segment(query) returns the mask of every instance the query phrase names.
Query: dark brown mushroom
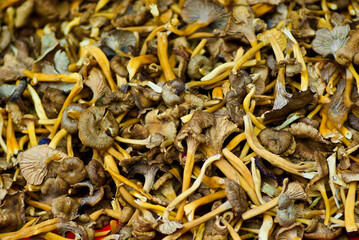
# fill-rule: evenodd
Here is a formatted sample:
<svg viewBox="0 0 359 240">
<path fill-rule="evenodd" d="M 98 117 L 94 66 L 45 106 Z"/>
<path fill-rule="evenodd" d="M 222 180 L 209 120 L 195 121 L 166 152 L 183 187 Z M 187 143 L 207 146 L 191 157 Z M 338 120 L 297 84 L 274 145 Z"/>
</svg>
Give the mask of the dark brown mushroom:
<svg viewBox="0 0 359 240">
<path fill-rule="evenodd" d="M 142 216 L 138 215 L 132 222 L 132 235 L 136 237 L 137 239 L 142 240 L 149 240 L 155 238 L 156 234 L 156 231 L 154 230 L 157 226 L 157 222 L 153 217 L 151 212 L 146 212 L 146 214 Z"/>
<path fill-rule="evenodd" d="M 83 104 L 73 103 L 72 103 L 68 106 L 67 106 L 63 112 L 61 122 L 61 127 L 65 129 L 66 129 L 69 134 L 74 134 L 78 132 L 78 127 L 79 117 L 81 113 L 85 110 L 86 110 L 87 106 Z"/>
<path fill-rule="evenodd" d="M 66 194 L 68 189 L 69 189 L 69 184 L 62 179 L 58 177 L 56 178 L 50 178 L 46 179 L 44 183 L 41 185 L 41 189 L 42 199 L 45 201 L 53 199 Z"/>
<path fill-rule="evenodd" d="M 79 158 L 73 157 L 69 157 L 64 159 L 63 159 L 60 164 L 56 171 L 57 171 L 57 176 L 61 178 L 66 182 L 70 184 L 72 184 L 80 182 L 85 179 L 87 175 L 86 170 L 84 164 Z"/>
<path fill-rule="evenodd" d="M 47 88 L 44 93 L 43 97 L 42 98 L 42 103 L 47 116 L 47 117 L 52 118 L 57 118 L 58 115 L 66 99 L 66 97 L 62 91 L 54 88 Z"/>
<path fill-rule="evenodd" d="M 53 199 L 51 202 L 51 210 L 55 216 L 62 219 L 66 221 L 69 220 L 73 220 L 77 215 L 79 205 L 78 204 L 73 198 L 67 197 L 60 197 Z"/>
<path fill-rule="evenodd" d="M 112 145 L 114 141 L 113 137 L 117 136 L 119 128 L 115 118 L 111 112 L 105 107 L 99 107 L 93 106 L 83 111 L 80 117 L 78 125 L 79 131 L 79 137 L 82 143 L 86 146 L 93 148 L 97 150 L 103 150 L 107 149 Z"/>
<path fill-rule="evenodd" d="M 258 138 L 264 147 L 268 149 L 270 151 L 276 154 L 282 154 L 286 156 L 292 154 L 295 150 L 296 147 L 296 143 L 292 134 L 286 131 L 280 130 L 276 130 L 272 128 L 265 128 L 259 133 Z"/>
<path fill-rule="evenodd" d="M 294 204 L 294 203 L 287 194 L 284 194 L 280 196 L 278 202 L 278 209 L 276 217 L 277 220 L 279 225 L 283 227 L 287 227 L 291 225 L 295 222 L 296 214 L 296 210 Z"/>
<path fill-rule="evenodd" d="M 86 168 L 89 179 L 90 177 L 91 182 L 94 186 L 99 187 L 104 185 L 106 181 L 106 177 L 103 165 L 100 161 L 96 159 L 92 159 L 88 164 Z"/>
<path fill-rule="evenodd" d="M 349 33 L 349 38 L 346 43 L 345 41 L 344 44 L 346 45 L 343 45 L 335 52 L 336 58 L 335 58 L 338 63 L 344 65 L 348 65 L 351 63 L 358 65 L 359 63 L 359 57 L 358 53 L 359 49 L 357 43 L 359 39 L 359 32 L 358 30 L 354 30 L 350 32 Z"/>
<path fill-rule="evenodd" d="M 240 216 L 247 210 L 249 206 L 247 201 L 247 197 L 244 190 L 242 188 L 238 183 L 231 179 L 226 178 L 225 181 L 225 189 L 229 203 L 232 205 L 232 208 L 236 216 Z"/>
<path fill-rule="evenodd" d="M 96 106 L 107 106 L 110 111 L 116 116 L 124 112 L 128 112 L 129 110 L 135 106 L 134 98 L 132 94 L 128 93 L 125 94 L 120 92 L 114 92 L 106 94 L 102 97 L 96 102 Z"/>
<path fill-rule="evenodd" d="M 25 214 L 25 205 L 24 200 L 25 196 L 24 192 L 18 191 L 15 192 L 7 195 L 3 201 L 0 207 L 0 233 L 8 232 L 17 230 L 23 226 L 24 225 L 26 221 Z"/>
<path fill-rule="evenodd" d="M 202 55 L 197 55 L 193 57 L 188 64 L 187 74 L 188 74 L 190 78 L 194 79 L 198 79 L 202 78 L 205 74 L 211 71 L 212 71 L 213 67 L 214 66 L 212 61 L 206 57 Z"/>
</svg>

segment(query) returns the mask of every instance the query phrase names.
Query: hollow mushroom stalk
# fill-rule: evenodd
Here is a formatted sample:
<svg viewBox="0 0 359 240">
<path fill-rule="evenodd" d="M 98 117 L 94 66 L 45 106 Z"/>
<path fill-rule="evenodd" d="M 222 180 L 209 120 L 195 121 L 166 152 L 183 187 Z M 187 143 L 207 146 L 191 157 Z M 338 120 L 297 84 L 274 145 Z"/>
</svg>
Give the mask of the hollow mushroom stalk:
<svg viewBox="0 0 359 240">
<path fill-rule="evenodd" d="M 168 44 L 167 33 L 165 32 L 158 32 L 157 35 L 157 51 L 158 57 L 164 73 L 167 82 L 175 79 L 176 77 L 172 70 L 172 69 L 170 65 L 167 52 Z"/>
<path fill-rule="evenodd" d="M 110 68 L 110 64 L 106 56 L 102 50 L 98 47 L 94 46 L 87 46 L 87 48 L 90 54 L 95 57 L 95 58 L 103 72 L 106 78 L 111 89 L 112 92 L 117 91 L 117 86 L 112 77 L 111 71 Z"/>
<path fill-rule="evenodd" d="M 158 60 L 155 56 L 151 55 L 140 55 L 142 56 L 135 57 L 131 59 L 130 60 L 127 65 L 127 69 L 129 74 L 129 79 L 131 80 L 135 75 L 140 66 L 153 63 L 158 63 Z"/>
<path fill-rule="evenodd" d="M 183 152 L 184 149 L 181 143 L 182 140 L 186 139 L 187 147 L 186 160 L 183 172 L 183 177 L 182 192 L 186 191 L 190 187 L 191 176 L 193 169 L 196 151 L 200 143 L 205 142 L 207 138 L 201 134 L 202 130 L 211 126 L 214 125 L 214 117 L 212 114 L 204 112 L 196 111 L 193 115 L 190 121 L 184 125 L 176 137 L 174 143 L 175 147 Z M 178 219 L 182 219 L 184 212 L 183 208 L 185 204 L 185 199 L 179 208 L 178 213 Z"/>
<path fill-rule="evenodd" d="M 79 73 L 63 74 L 52 74 L 38 73 L 34 73 L 30 71 L 25 69 L 26 70 L 22 70 L 22 73 L 26 76 L 32 79 L 31 84 L 31 85 L 35 85 L 39 83 L 40 82 L 64 82 L 75 83 L 80 80 L 82 79 L 82 77 Z"/>
<path fill-rule="evenodd" d="M 290 173 L 300 176 L 304 177 L 304 175 L 298 171 L 303 171 L 314 170 L 316 165 L 314 162 L 308 163 L 299 164 L 295 164 L 265 149 L 259 142 L 254 132 L 252 124 L 248 115 L 247 115 L 243 117 L 245 126 L 245 135 L 248 143 L 251 148 L 260 156 L 268 161 L 273 165 L 283 169 L 284 170 Z"/>
<path fill-rule="evenodd" d="M 301 64 L 301 85 L 300 89 L 301 91 L 305 91 L 308 89 L 309 81 L 308 73 L 305 61 L 300 48 L 299 44 L 293 36 L 289 29 L 284 29 L 283 32 L 293 43 L 293 49 L 294 55 L 299 63 Z"/>
<path fill-rule="evenodd" d="M 201 169 L 201 173 L 200 174 L 190 188 L 189 188 L 184 191 L 171 202 L 166 208 L 162 216 L 162 220 L 164 223 L 162 224 L 167 224 L 169 221 L 169 213 L 179 204 L 183 201 L 190 195 L 198 188 L 202 181 L 202 179 L 205 174 L 205 170 L 209 167 L 211 163 L 220 159 L 221 155 L 217 154 L 207 159 L 204 163 Z M 167 229 L 167 225 L 162 227 L 160 226 L 160 231 L 162 232 L 165 230 L 161 230 L 163 228 Z M 174 232 L 177 229 L 173 229 Z"/>
<path fill-rule="evenodd" d="M 78 81 L 77 82 L 73 87 L 70 92 L 70 93 L 66 99 L 59 113 L 55 123 L 51 131 L 50 138 L 53 138 L 61 123 L 62 116 L 64 111 L 69 104 L 71 104 L 75 96 L 80 93 L 83 88 L 83 84 L 82 79 Z"/>
</svg>

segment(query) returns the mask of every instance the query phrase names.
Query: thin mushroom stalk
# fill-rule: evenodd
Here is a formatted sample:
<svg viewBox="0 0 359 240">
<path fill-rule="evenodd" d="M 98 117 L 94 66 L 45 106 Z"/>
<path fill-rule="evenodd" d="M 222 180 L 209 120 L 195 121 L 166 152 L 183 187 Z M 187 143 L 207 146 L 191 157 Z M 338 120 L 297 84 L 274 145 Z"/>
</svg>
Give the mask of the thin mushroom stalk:
<svg viewBox="0 0 359 240">
<path fill-rule="evenodd" d="M 155 56 L 151 55 L 140 55 L 142 56 L 135 57 L 130 60 L 127 65 L 127 69 L 129 74 L 129 79 L 131 80 L 135 75 L 140 66 L 153 63 L 157 63 L 158 61 L 158 60 Z"/>
<path fill-rule="evenodd" d="M 207 159 L 204 163 L 201 169 L 201 173 L 200 174 L 190 188 L 189 188 L 183 192 L 172 201 L 167 207 L 165 212 L 164 212 L 162 217 L 164 221 L 168 221 L 169 213 L 169 212 L 173 210 L 176 206 L 177 205 L 184 200 L 198 188 L 202 181 L 203 176 L 205 175 L 205 171 L 211 163 L 220 159 L 221 155 L 217 154 Z"/>
<path fill-rule="evenodd" d="M 32 79 L 31 84 L 31 85 L 35 85 L 39 83 L 40 82 L 64 82 L 75 83 L 80 80 L 82 79 L 82 77 L 79 73 L 63 74 L 52 74 L 38 73 L 34 73 L 30 71 L 25 69 L 26 70 L 22 70 L 23 74 L 28 77 Z"/>
<path fill-rule="evenodd" d="M 349 232 L 354 232 L 358 230 L 355 220 L 354 214 L 356 191 L 357 186 L 357 182 L 350 182 L 349 185 L 348 193 L 346 197 L 345 207 L 344 211 L 345 209 L 344 217 L 345 215 L 345 227 L 348 233 Z"/>
<path fill-rule="evenodd" d="M 268 161 L 273 165 L 283 169 L 284 170 L 288 172 L 299 176 L 303 176 L 303 174 L 299 172 L 302 171 L 314 170 L 315 166 L 315 162 L 299 164 L 295 164 L 265 149 L 259 142 L 255 134 L 254 133 L 252 124 L 249 117 L 247 115 L 243 117 L 245 126 L 245 133 L 247 141 L 250 147 L 260 156 Z"/>
<path fill-rule="evenodd" d="M 166 80 L 166 81 L 170 81 L 175 79 L 176 77 L 172 70 L 171 66 L 170 65 L 167 52 L 168 44 L 167 33 L 165 32 L 160 32 L 158 33 L 157 34 L 157 39 L 158 43 L 157 48 L 159 60 L 163 70 Z"/>
</svg>

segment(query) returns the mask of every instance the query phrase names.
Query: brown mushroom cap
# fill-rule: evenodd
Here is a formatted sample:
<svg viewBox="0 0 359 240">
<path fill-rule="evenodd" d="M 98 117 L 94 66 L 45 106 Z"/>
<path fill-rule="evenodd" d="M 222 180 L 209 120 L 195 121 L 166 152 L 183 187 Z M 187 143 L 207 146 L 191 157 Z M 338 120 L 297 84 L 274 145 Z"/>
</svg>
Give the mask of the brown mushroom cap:
<svg viewBox="0 0 359 240">
<path fill-rule="evenodd" d="M 102 96 L 96 103 L 95 105 L 98 106 L 107 106 L 110 111 L 116 116 L 124 112 L 128 111 L 135 106 L 134 99 L 133 95 L 129 93 L 125 94 L 124 94 L 120 92 L 112 92 Z"/>
<path fill-rule="evenodd" d="M 78 132 L 78 123 L 79 121 L 80 120 L 71 118 L 67 113 L 69 111 L 75 110 L 81 113 L 88 107 L 84 104 L 72 103 L 67 107 L 66 107 L 63 113 L 61 121 L 61 127 L 65 129 L 66 129 L 69 134 L 74 134 Z"/>
<path fill-rule="evenodd" d="M 87 169 L 88 177 L 90 178 L 91 182 L 94 186 L 99 187 L 104 185 L 106 181 L 106 177 L 104 169 L 103 164 L 98 161 L 99 160 L 93 159 L 88 163 L 88 164 L 86 168 Z"/>
<path fill-rule="evenodd" d="M 197 55 L 193 57 L 188 64 L 187 74 L 188 74 L 190 78 L 197 79 L 199 79 L 203 77 L 203 76 L 199 71 L 200 67 L 201 68 L 209 72 L 213 70 L 214 65 L 212 61 L 206 57 L 202 55 Z"/>
<path fill-rule="evenodd" d="M 84 164 L 79 158 L 73 157 L 69 157 L 62 160 L 58 168 L 57 169 L 57 173 L 58 177 L 62 178 L 64 181 L 70 184 L 74 184 L 80 182 L 85 179 L 87 175 L 86 170 Z"/>
<path fill-rule="evenodd" d="M 26 221 L 25 212 L 25 205 L 24 200 L 25 196 L 24 192 L 19 191 L 12 194 L 8 194 L 5 198 L 0 207 L 0 233 L 13 231 L 17 230 L 24 225 Z"/>
<path fill-rule="evenodd" d="M 233 180 L 229 179 L 225 179 L 225 192 L 226 190 L 228 200 L 232 206 L 233 209 L 236 216 L 241 216 L 243 212 L 245 212 L 248 208 L 247 196 L 246 196 L 245 192 L 239 184 Z"/>
<path fill-rule="evenodd" d="M 294 203 L 287 194 L 284 194 L 280 196 L 278 202 L 278 209 L 276 217 L 277 220 L 279 225 L 287 227 L 291 225 L 295 222 L 296 214 L 296 210 L 295 208 Z"/>
<path fill-rule="evenodd" d="M 335 52 L 336 58 L 336 60 L 339 64 L 346 65 L 350 64 L 350 62 L 354 63 L 355 65 L 359 65 L 359 57 L 358 53 L 359 51 L 358 44 L 357 44 L 359 40 L 359 32 L 358 30 L 354 30 L 349 33 L 349 39 L 344 46 L 343 46 Z"/>
<path fill-rule="evenodd" d="M 147 129 L 151 136 L 152 135 L 158 133 L 165 137 L 166 141 L 168 139 L 174 139 L 176 136 L 177 132 L 177 128 L 175 119 L 171 116 L 170 112 L 170 108 L 161 114 L 159 109 L 155 109 L 147 113 L 145 117 L 145 125 Z"/>
<path fill-rule="evenodd" d="M 358 182 L 359 180 L 359 172 L 350 171 L 347 171 L 343 172 L 341 176 L 344 182 L 348 183 L 353 182 Z"/>
<path fill-rule="evenodd" d="M 291 133 L 286 131 L 280 130 L 276 130 L 272 128 L 265 128 L 259 133 L 258 137 L 263 146 L 269 150 L 270 151 L 276 154 L 284 154 L 284 155 L 293 153 L 295 149 L 296 144 L 294 138 Z"/>
<path fill-rule="evenodd" d="M 279 229 L 275 236 L 275 240 L 282 240 L 295 239 L 293 238 L 298 237 L 301 239 L 303 238 L 304 232 L 304 228 L 302 224 L 298 222 L 295 222 L 295 223 L 291 225 L 288 227 L 283 227 Z"/>
<path fill-rule="evenodd" d="M 318 223 L 317 227 L 315 231 L 311 233 L 305 233 L 304 236 L 307 239 L 315 239 L 326 240 L 330 240 L 335 238 L 339 236 L 342 232 L 343 228 L 339 228 L 334 231 L 331 230 L 321 222 L 318 222 Z"/>
<path fill-rule="evenodd" d="M 81 115 L 79 121 L 78 125 L 79 131 L 79 137 L 82 143 L 86 146 L 93 148 L 97 150 L 104 150 L 108 148 L 112 145 L 114 141 L 113 137 L 117 136 L 119 128 L 118 124 L 112 113 L 108 111 L 107 107 L 102 107 L 92 106 L 84 111 Z"/>
<path fill-rule="evenodd" d="M 181 96 L 178 95 L 183 92 L 185 89 L 185 85 L 183 81 L 179 78 L 176 78 L 176 79 L 169 81 L 164 84 L 162 88 L 162 99 L 166 106 L 170 107 L 174 107 L 174 106 L 183 102 L 184 102 L 184 98 Z"/>
<path fill-rule="evenodd" d="M 201 135 L 202 129 L 204 129 L 214 125 L 215 123 L 215 119 L 212 113 L 210 113 L 202 111 L 195 111 L 192 116 L 191 120 L 186 123 L 182 128 L 176 137 L 174 141 L 174 146 L 180 151 L 185 151 L 181 142 L 185 139 L 190 136 L 197 140 L 200 144 L 207 141 L 206 135 L 205 137 L 202 133 Z"/>
<path fill-rule="evenodd" d="M 29 184 L 36 185 L 40 185 L 43 181 L 45 177 L 52 177 L 56 175 L 56 169 L 54 164 L 45 164 L 45 160 L 54 155 L 57 154 L 63 158 L 68 157 L 64 152 L 59 151 L 52 148 L 47 145 L 38 145 L 33 147 L 19 154 L 19 162 L 21 173 Z"/>
<path fill-rule="evenodd" d="M 73 198 L 67 197 L 60 197 L 53 199 L 51 203 L 51 210 L 55 216 L 64 220 L 73 220 L 77 215 L 79 205 L 78 204 Z"/>
<path fill-rule="evenodd" d="M 65 95 L 61 90 L 53 88 L 48 87 L 45 91 L 43 96 L 42 99 L 42 103 L 45 111 L 48 118 L 57 118 L 58 115 L 66 99 Z"/>
<path fill-rule="evenodd" d="M 69 184 L 67 183 L 62 179 L 58 177 L 56 178 L 49 178 L 45 180 L 41 187 L 41 193 L 43 196 L 43 200 L 47 200 L 59 197 L 59 196 L 64 195 L 66 194 L 69 187 Z"/>
</svg>

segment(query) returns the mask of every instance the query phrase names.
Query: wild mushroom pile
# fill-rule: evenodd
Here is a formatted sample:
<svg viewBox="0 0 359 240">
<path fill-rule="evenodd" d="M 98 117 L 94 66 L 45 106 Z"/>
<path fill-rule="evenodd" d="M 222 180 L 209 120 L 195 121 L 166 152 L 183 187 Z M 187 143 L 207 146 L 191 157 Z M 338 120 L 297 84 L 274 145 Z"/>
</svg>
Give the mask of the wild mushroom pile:
<svg viewBox="0 0 359 240">
<path fill-rule="evenodd" d="M 100 236 L 108 239 L 333 239 L 340 235 L 357 233 L 359 225 L 359 201 L 357 192 L 359 184 L 359 43 L 359 5 L 356 1 L 208 0 L 184 0 L 174 1 L 140 0 L 132 1 L 88 0 L 55 1 L 49 0 L 2 0 L 0 4 L 0 178 L 0 239 L 65 239 L 70 231 L 79 239 L 93 239 Z M 112 228 L 108 231 L 95 231 L 108 225 Z"/>
</svg>

